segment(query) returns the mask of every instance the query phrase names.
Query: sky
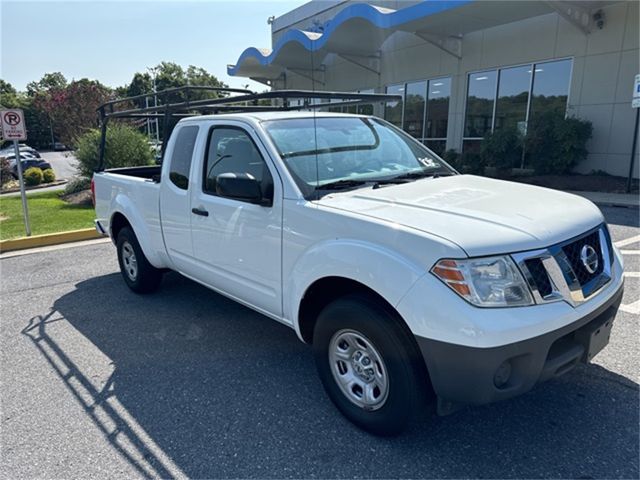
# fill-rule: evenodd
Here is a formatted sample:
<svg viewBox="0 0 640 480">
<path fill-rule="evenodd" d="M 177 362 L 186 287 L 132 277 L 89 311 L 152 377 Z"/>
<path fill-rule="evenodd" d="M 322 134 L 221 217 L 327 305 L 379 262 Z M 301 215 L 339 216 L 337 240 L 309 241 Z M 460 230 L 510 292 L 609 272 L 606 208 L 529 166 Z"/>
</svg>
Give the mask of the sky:
<svg viewBox="0 0 640 480">
<path fill-rule="evenodd" d="M 286 0 L 250 1 L 234 0 L 171 1 L 153 0 L 124 1 L 114 0 L 108 2 L 87 0 L 63 1 L 0 0 L 0 78 L 11 83 L 17 90 L 24 90 L 27 83 L 41 78 L 45 72 L 61 71 L 68 80 L 86 78 L 95 79 L 111 87 L 128 84 L 135 72 L 141 72 L 163 61 L 171 61 L 183 66 L 194 65 L 204 68 L 231 86 L 239 87 L 249 84 L 251 89 L 263 90 L 265 86 L 241 77 L 229 77 L 226 72 L 226 64 L 234 64 L 244 49 L 251 46 L 271 48 L 271 27 L 267 23 L 268 17 L 281 15 L 307 2 Z"/>
</svg>

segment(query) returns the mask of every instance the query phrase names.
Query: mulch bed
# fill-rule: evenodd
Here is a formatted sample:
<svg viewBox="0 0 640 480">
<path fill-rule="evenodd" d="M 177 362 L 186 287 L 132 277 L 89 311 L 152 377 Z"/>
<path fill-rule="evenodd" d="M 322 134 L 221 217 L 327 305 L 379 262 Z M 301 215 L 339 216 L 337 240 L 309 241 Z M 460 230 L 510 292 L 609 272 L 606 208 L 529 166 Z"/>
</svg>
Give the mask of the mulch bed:
<svg viewBox="0 0 640 480">
<path fill-rule="evenodd" d="M 92 205 L 92 196 L 90 190 L 84 190 L 79 192 L 63 195 L 60 196 L 61 200 L 73 205 Z"/>
</svg>

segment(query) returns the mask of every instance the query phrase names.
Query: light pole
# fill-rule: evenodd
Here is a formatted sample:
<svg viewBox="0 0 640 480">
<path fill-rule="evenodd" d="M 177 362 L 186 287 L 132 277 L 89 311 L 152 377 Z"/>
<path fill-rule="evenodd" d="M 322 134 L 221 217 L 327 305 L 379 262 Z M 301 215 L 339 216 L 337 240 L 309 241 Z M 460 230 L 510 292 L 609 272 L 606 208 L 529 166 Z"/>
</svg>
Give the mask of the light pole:
<svg viewBox="0 0 640 480">
<path fill-rule="evenodd" d="M 158 67 L 148 67 L 147 69 L 152 75 L 153 84 L 154 102 L 154 107 L 157 107 L 157 94 L 156 96 L 157 91 L 156 80 Z M 156 147 L 160 143 L 159 138 L 159 132 L 158 121 L 157 116 L 154 120 L 155 125 Z"/>
</svg>

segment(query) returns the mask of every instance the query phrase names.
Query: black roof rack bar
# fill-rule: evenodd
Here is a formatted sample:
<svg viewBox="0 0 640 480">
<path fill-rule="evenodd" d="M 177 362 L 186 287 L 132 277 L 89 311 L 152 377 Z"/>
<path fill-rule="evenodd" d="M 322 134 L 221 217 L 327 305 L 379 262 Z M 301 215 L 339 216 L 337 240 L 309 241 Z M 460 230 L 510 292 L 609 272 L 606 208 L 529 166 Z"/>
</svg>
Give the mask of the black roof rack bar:
<svg viewBox="0 0 640 480">
<path fill-rule="evenodd" d="M 283 111 L 307 109 L 326 108 L 383 102 L 396 102 L 402 100 L 402 96 L 389 94 L 296 90 L 278 90 L 256 93 L 249 90 L 200 86 L 186 86 L 130 97 L 110 101 L 103 104 L 97 109 L 100 118 L 101 136 L 99 152 L 99 165 L 96 171 L 104 170 L 104 154 L 106 143 L 106 131 L 108 120 L 112 118 L 163 118 L 164 137 L 170 131 L 169 122 L 170 117 L 181 117 L 196 116 L 204 111 L 213 113 L 226 112 Z M 117 104 L 155 96 L 162 98 L 169 94 L 178 92 L 188 92 L 186 101 L 140 108 L 118 111 L 113 107 Z M 190 101 L 188 95 L 190 90 L 226 93 L 238 93 L 238 95 Z M 259 105 L 259 100 L 282 100 L 282 105 Z M 292 99 L 303 100 L 300 104 L 295 105 L 289 104 Z M 162 156 L 166 147 L 166 141 L 163 141 Z"/>
<path fill-rule="evenodd" d="M 125 117 L 132 113 L 138 113 L 169 112 L 195 110 L 206 107 L 221 105 L 231 105 L 243 102 L 254 102 L 254 105 L 246 105 L 246 111 L 250 111 L 259 100 L 279 99 L 279 100 L 302 99 L 308 100 L 302 105 L 296 106 L 292 109 L 309 108 L 318 108 L 332 105 L 331 102 L 310 103 L 309 100 L 343 100 L 355 103 L 364 103 L 398 101 L 402 99 L 400 95 L 341 92 L 334 92 L 299 90 L 278 90 L 259 93 L 243 94 L 234 96 L 183 102 L 119 111 L 113 111 L 113 101 L 105 103 L 98 109 L 102 118 L 110 118 Z M 237 111 L 244 110 L 241 105 L 235 105 Z M 273 106 L 269 109 L 276 110 L 283 108 Z M 119 100 L 123 102 L 135 97 Z M 105 107 L 110 107 L 107 114 Z"/>
<path fill-rule="evenodd" d="M 184 92 L 188 93 L 191 91 L 203 91 L 217 93 L 232 93 L 251 94 L 256 93 L 250 90 L 224 87 L 195 86 L 188 85 L 190 86 L 177 87 L 163 90 L 156 92 L 152 92 L 124 98 L 115 99 L 104 103 L 100 108 L 115 105 L 120 103 L 142 99 L 152 97 L 150 98 L 156 97 L 160 99 L 170 94 Z"/>
</svg>

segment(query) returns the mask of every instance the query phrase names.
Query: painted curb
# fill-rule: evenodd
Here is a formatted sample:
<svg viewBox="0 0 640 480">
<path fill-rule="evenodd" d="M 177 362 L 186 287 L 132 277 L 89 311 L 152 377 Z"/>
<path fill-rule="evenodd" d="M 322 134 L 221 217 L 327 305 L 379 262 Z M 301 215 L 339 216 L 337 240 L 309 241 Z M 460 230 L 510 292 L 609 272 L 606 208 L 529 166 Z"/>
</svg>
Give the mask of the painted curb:
<svg viewBox="0 0 640 480">
<path fill-rule="evenodd" d="M 79 241 L 103 238 L 94 228 L 89 228 L 77 230 L 50 234 L 38 235 L 0 241 L 0 253 L 19 250 L 47 246 Z"/>
</svg>

